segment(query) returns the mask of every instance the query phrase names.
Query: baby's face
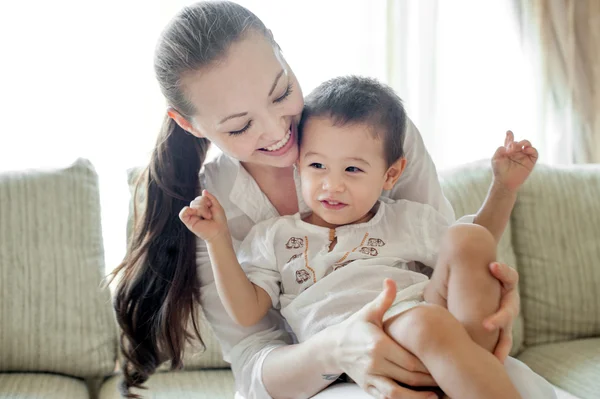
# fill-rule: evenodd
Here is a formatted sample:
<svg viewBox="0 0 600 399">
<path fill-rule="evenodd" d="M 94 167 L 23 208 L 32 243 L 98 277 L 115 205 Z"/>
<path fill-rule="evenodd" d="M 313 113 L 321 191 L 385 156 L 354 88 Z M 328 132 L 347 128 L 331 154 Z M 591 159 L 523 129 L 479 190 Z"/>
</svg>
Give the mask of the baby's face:
<svg viewBox="0 0 600 399">
<path fill-rule="evenodd" d="M 374 137 L 366 124 L 353 124 L 335 127 L 330 119 L 323 117 L 311 117 L 304 125 L 300 147 L 299 168 L 302 185 L 302 194 L 304 200 L 314 213 L 313 222 L 329 227 L 354 223 L 362 219 L 376 203 L 385 185 L 388 168 L 384 158 L 383 140 Z"/>
</svg>

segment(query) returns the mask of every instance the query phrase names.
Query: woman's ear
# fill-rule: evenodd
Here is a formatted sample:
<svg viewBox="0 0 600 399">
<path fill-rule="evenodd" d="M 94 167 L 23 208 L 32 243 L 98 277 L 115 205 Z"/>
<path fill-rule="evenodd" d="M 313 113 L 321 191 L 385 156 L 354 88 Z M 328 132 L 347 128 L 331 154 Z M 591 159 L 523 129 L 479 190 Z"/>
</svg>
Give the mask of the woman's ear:
<svg viewBox="0 0 600 399">
<path fill-rule="evenodd" d="M 384 180 L 383 189 L 386 190 L 391 190 L 394 186 L 404 171 L 406 166 L 407 162 L 406 158 L 402 157 L 391 165 L 386 172 L 384 176 Z"/>
<path fill-rule="evenodd" d="M 173 107 L 169 107 L 167 111 L 168 116 L 176 122 L 182 129 L 191 134 L 199 138 L 205 137 L 194 127 L 190 121 L 189 121 L 177 111 Z"/>
</svg>

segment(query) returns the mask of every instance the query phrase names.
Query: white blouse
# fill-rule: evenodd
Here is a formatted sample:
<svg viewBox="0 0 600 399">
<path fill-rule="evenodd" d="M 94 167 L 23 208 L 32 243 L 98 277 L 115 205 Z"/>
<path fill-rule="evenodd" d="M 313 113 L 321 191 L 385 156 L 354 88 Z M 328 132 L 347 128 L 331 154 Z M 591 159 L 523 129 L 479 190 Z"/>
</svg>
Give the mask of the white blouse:
<svg viewBox="0 0 600 399">
<path fill-rule="evenodd" d="M 206 246 L 202 240 L 197 240 L 197 263 L 201 285 L 201 306 L 222 348 L 224 359 L 231 363 L 238 392 L 237 398 L 256 399 L 270 398 L 262 381 L 262 364 L 269 352 L 277 347 L 293 343 L 285 322 L 278 310 L 271 309 L 262 321 L 251 327 L 243 327 L 236 324 L 228 315 L 219 298 Z M 205 165 L 200 175 L 200 185 L 216 196 L 225 210 L 236 251 L 241 242 L 256 223 L 280 215 L 253 179 L 238 161 L 225 155 L 221 155 Z M 413 123 L 409 119 L 404 144 L 404 148 L 407 160 L 407 167 L 393 189 L 382 195 L 395 199 L 405 199 L 431 205 L 445 217 L 449 223 L 454 223 L 455 219 L 453 209 L 443 194 L 434 164 L 424 145 L 421 135 Z M 301 213 L 308 210 L 297 189 L 298 201 Z M 299 181 L 296 177 L 296 187 L 299 188 Z"/>
</svg>

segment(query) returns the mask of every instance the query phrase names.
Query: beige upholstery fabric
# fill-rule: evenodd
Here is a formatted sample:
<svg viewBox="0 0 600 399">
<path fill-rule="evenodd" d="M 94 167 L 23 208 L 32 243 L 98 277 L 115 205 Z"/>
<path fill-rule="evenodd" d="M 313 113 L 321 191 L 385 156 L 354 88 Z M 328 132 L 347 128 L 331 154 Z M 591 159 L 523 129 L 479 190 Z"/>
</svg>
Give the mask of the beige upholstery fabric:
<svg viewBox="0 0 600 399">
<path fill-rule="evenodd" d="M 519 265 L 523 315 L 525 319 L 525 342 L 526 346 L 596 336 L 600 336 L 600 296 L 598 292 L 600 281 L 600 166 L 593 166 L 565 168 L 551 168 L 539 165 L 521 191 L 513 215 L 513 242 Z"/>
<path fill-rule="evenodd" d="M 541 345 L 526 350 L 518 357 L 536 372 L 553 384 L 583 399 L 597 399 L 600 395 L 600 338 L 589 339 Z"/>
<path fill-rule="evenodd" d="M 200 342 L 196 342 L 192 345 L 187 345 L 185 349 L 184 362 L 184 370 L 194 370 L 204 368 L 222 368 L 229 367 L 229 364 L 223 360 L 220 346 L 201 311 L 198 320 L 200 327 L 200 333 L 203 341 L 206 347 L 206 351 L 200 344 Z M 140 168 L 133 168 L 128 171 L 128 181 L 132 200 L 135 192 L 135 184 L 141 170 Z M 143 213 L 143 201 L 145 197 L 145 186 L 142 185 L 138 191 L 137 208 L 139 218 Z M 128 238 L 131 236 L 133 227 L 133 200 L 130 203 L 130 212 L 127 225 Z M 166 371 L 170 365 L 166 364 L 159 369 L 162 371 Z"/>
<path fill-rule="evenodd" d="M 231 371 L 227 370 L 206 370 L 204 371 L 190 371 L 163 373 L 159 373 L 152 376 L 144 386 L 148 387 L 148 390 L 131 390 L 134 392 L 140 394 L 146 399 L 233 399 L 235 392 L 234 380 Z M 99 399 L 121 399 L 117 389 L 121 376 L 117 375 L 108 380 L 102 387 L 100 391 Z"/>
<path fill-rule="evenodd" d="M 19 373 L 9 373 L 5 374 L 0 374 L 0 399 L 89 399 L 88 390 L 85 383 L 81 380 L 63 376 L 49 374 Z"/>
<path fill-rule="evenodd" d="M 467 165 L 441 173 L 440 178 L 445 195 L 451 203 L 454 209 L 457 219 L 465 215 L 476 214 L 481 207 L 487 195 L 492 179 L 492 173 L 489 160 L 487 160 Z M 510 220 L 498 248 L 498 261 L 505 263 L 512 267 L 517 268 L 517 263 L 511 240 L 511 223 Z M 523 319 L 520 315 L 516 320 L 513 329 L 513 348 L 510 354 L 515 355 L 521 350 L 523 339 Z"/>
<path fill-rule="evenodd" d="M 104 267 L 97 175 L 89 162 L 80 160 L 68 168 L 56 170 L 13 172 L 0 175 L 0 277 L 0 371 L 44 371 L 61 373 L 81 377 L 101 376 L 113 372 L 116 354 L 116 330 L 108 290 L 100 290 Z"/>
</svg>

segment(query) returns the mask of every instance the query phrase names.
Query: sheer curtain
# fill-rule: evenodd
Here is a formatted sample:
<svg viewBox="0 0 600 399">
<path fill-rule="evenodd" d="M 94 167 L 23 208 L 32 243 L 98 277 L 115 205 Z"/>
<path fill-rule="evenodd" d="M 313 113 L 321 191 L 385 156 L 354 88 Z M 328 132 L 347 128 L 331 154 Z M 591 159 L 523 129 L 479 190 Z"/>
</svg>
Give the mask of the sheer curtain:
<svg viewBox="0 0 600 399">
<path fill-rule="evenodd" d="M 596 0 L 514 0 L 521 23 L 521 30 L 524 45 L 536 68 L 540 129 L 548 144 L 547 152 L 553 161 L 559 163 L 577 163 L 600 162 L 600 48 L 600 2 Z"/>
<path fill-rule="evenodd" d="M 388 46 L 390 53 L 389 81 L 405 100 L 409 113 L 419 128 L 438 168 L 452 167 L 463 163 L 491 157 L 497 147 L 503 144 L 505 131 L 511 128 L 519 138 L 528 138 L 537 146 L 544 160 L 544 144 L 537 126 L 536 94 L 532 66 L 522 51 L 517 21 L 510 1 L 498 0 L 491 1 L 465 0 L 440 1 L 436 0 L 388 0 Z"/>
<path fill-rule="evenodd" d="M 0 107 L 3 123 L 0 129 L 0 170 L 66 165 L 78 157 L 90 158 L 99 173 L 107 269 L 111 269 L 123 258 L 129 195 L 126 180 L 126 169 L 146 163 L 165 111 L 165 105 L 153 76 L 152 60 L 155 43 L 164 25 L 184 5 L 193 2 L 185 0 L 108 0 L 93 3 L 71 0 L 0 2 L 0 45 L 3 50 L 0 78 Z M 525 65 L 521 55 L 511 16 L 504 8 L 509 0 L 486 1 L 384 0 L 238 0 L 241 4 L 254 11 L 273 32 L 302 85 L 305 94 L 326 79 L 345 74 L 368 75 L 392 84 L 403 98 L 410 114 L 419 127 L 438 167 L 443 167 L 490 156 L 503 139 L 504 130 L 511 128 L 520 136 L 536 139 Z"/>
</svg>

